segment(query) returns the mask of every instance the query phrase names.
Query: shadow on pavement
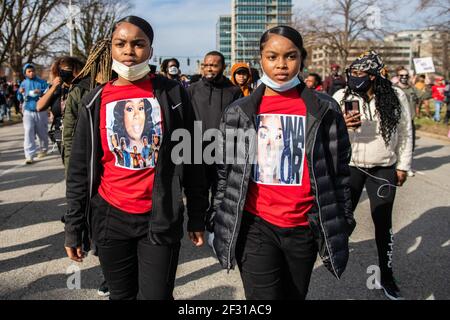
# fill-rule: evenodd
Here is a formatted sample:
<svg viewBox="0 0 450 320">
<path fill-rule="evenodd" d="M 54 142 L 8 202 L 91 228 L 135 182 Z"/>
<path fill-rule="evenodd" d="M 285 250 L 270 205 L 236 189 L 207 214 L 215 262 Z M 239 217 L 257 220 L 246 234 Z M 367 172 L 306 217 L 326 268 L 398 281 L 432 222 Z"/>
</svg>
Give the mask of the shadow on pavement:
<svg viewBox="0 0 450 320">
<path fill-rule="evenodd" d="M 236 290 L 234 287 L 228 286 L 218 286 L 220 287 L 215 287 L 205 291 L 197 295 L 193 296 L 190 300 L 232 300 L 236 299 L 234 297 Z"/>
<path fill-rule="evenodd" d="M 423 171 L 436 169 L 442 166 L 443 165 L 450 163 L 450 156 L 440 157 L 434 157 L 427 156 L 419 158 L 414 158 L 413 162 L 413 166 L 415 170 Z"/>
<path fill-rule="evenodd" d="M 45 295 L 46 291 L 66 289 L 64 291 L 58 293 L 58 299 L 62 300 L 66 299 L 87 299 L 86 295 L 80 292 L 78 295 L 78 290 L 69 290 L 67 287 L 68 280 L 71 274 L 59 273 L 61 274 L 53 274 L 38 279 L 28 284 L 26 288 L 22 288 L 11 292 L 5 296 L 0 298 L 1 299 L 15 300 L 24 298 L 28 299 L 30 296 L 35 295 L 39 296 L 43 299 L 48 299 Z M 99 266 L 83 269 L 82 264 L 79 264 L 81 270 L 80 274 L 81 278 L 81 290 L 92 289 L 97 289 L 103 280 L 101 270 Z M 105 299 L 96 295 L 94 297 L 102 300 Z M 67 261 L 67 266 L 69 266 L 71 262 Z"/>
<path fill-rule="evenodd" d="M 413 154 L 415 158 L 416 157 L 419 156 L 423 154 L 439 150 L 443 148 L 443 146 L 441 145 L 435 145 L 433 146 L 421 147 L 417 147 L 414 152 Z"/>
<path fill-rule="evenodd" d="M 20 172 L 10 173 L 2 177 L 0 184 L 0 191 L 10 190 L 15 189 L 37 185 L 58 183 L 64 180 L 64 170 L 60 169 L 52 169 L 50 170 L 41 170 L 33 172 Z M 45 159 L 39 161 L 41 162 L 45 161 Z"/>
<path fill-rule="evenodd" d="M 18 202 L 14 203 L 0 204 L 0 231 L 6 230 L 17 229 L 32 225 L 54 221 L 59 221 L 65 213 L 67 207 L 65 202 L 66 198 L 60 198 L 58 199 L 34 202 Z M 20 210 L 20 214 L 26 216 L 21 218 L 14 218 L 14 216 Z M 0 246 L 0 253 L 5 251 L 5 246 Z M 63 225 L 61 222 L 61 226 L 63 229 Z M 8 220 L 6 222 L 1 220 Z"/>
<path fill-rule="evenodd" d="M 394 235 L 394 245 L 393 262 L 394 274 L 404 297 L 413 300 L 420 300 L 432 297 L 438 300 L 443 299 L 450 299 L 450 232 L 450 207 L 439 207 L 426 211 L 421 217 L 402 229 Z M 372 265 L 378 265 L 376 245 L 374 240 L 350 243 L 350 259 L 341 281 L 336 279 L 322 265 L 313 272 L 308 299 L 324 299 L 328 300 L 343 299 L 386 299 L 381 290 L 369 290 L 366 285 L 368 278 L 374 273 L 367 273 L 367 268 Z"/>
</svg>

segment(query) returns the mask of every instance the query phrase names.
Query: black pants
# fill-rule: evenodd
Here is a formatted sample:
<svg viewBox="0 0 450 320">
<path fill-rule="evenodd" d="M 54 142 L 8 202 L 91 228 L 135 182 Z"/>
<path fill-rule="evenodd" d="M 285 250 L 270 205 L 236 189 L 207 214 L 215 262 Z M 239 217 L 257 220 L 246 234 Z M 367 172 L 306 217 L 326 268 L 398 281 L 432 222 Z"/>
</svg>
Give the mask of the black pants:
<svg viewBox="0 0 450 320">
<path fill-rule="evenodd" d="M 378 253 L 379 265 L 381 273 L 381 280 L 383 281 L 392 279 L 393 274 L 392 269 L 393 236 L 392 227 L 392 214 L 394 201 L 396 192 L 396 188 L 388 186 L 384 186 L 380 191 L 380 196 L 377 195 L 379 187 L 387 182 L 372 178 L 354 167 L 350 167 L 351 173 L 351 192 L 353 212 L 356 208 L 365 185 L 369 199 L 372 219 L 375 227 L 375 237 Z M 368 169 L 362 169 L 370 174 L 377 177 L 385 179 L 391 184 L 396 185 L 397 179 L 395 165 L 388 167 L 376 167 Z"/>
<path fill-rule="evenodd" d="M 414 120 L 412 120 L 412 139 L 413 147 L 413 151 L 415 150 L 416 142 L 416 128 L 414 122 Z"/>
<path fill-rule="evenodd" d="M 180 242 L 164 245 L 155 245 L 148 239 L 149 221 L 150 214 L 130 214 L 122 211 L 108 204 L 98 193 L 92 200 L 92 226 L 93 240 L 97 246 L 98 254 L 102 270 L 109 287 L 111 300 L 171 300 L 173 291 L 180 247 Z"/>
<path fill-rule="evenodd" d="M 211 164 L 213 165 L 205 165 L 205 170 L 207 185 L 209 196 L 209 207 L 207 211 L 206 218 L 206 228 L 209 232 L 213 232 L 213 217 L 211 216 L 214 211 L 214 199 L 217 192 L 217 180 L 218 182 L 217 168 L 215 164 Z"/>
<path fill-rule="evenodd" d="M 309 227 L 282 228 L 273 225 L 245 211 L 236 248 L 236 257 L 244 288 L 246 298 L 252 300 L 278 300 L 287 299 L 304 300 L 307 294 L 311 275 L 317 255 L 317 247 L 312 232 Z"/>
</svg>

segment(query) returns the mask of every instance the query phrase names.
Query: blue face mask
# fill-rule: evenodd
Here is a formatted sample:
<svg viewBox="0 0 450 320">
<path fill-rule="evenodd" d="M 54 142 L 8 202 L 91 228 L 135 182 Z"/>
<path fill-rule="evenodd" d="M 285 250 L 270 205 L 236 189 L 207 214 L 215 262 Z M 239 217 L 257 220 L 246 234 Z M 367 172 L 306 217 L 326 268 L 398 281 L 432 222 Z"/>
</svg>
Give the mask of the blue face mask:
<svg viewBox="0 0 450 320">
<path fill-rule="evenodd" d="M 281 84 L 276 82 L 268 77 L 265 73 L 264 73 L 262 77 L 260 78 L 261 82 L 265 84 L 268 87 L 278 92 L 284 92 L 289 90 L 295 87 L 299 84 L 300 84 L 300 80 L 297 75 L 288 81 Z"/>
</svg>

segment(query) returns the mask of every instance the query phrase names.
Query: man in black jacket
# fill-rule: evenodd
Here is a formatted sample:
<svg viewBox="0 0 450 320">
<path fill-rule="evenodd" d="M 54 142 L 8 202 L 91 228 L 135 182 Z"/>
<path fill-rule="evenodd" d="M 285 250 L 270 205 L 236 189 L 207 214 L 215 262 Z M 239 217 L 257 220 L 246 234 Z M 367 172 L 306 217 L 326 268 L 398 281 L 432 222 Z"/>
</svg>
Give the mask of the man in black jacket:
<svg viewBox="0 0 450 320">
<path fill-rule="evenodd" d="M 202 122 L 202 128 L 203 132 L 209 129 L 218 129 L 222 113 L 226 107 L 243 95 L 239 87 L 235 86 L 228 78 L 223 75 L 226 66 L 224 57 L 220 52 L 212 51 L 205 55 L 203 66 L 203 76 L 201 80 L 193 84 L 188 88 L 188 92 L 195 115 L 195 119 Z M 204 165 L 208 185 L 208 189 L 204 191 L 207 193 L 211 189 L 211 201 L 210 210 L 213 206 L 212 201 L 216 192 L 217 173 L 215 165 Z"/>
</svg>

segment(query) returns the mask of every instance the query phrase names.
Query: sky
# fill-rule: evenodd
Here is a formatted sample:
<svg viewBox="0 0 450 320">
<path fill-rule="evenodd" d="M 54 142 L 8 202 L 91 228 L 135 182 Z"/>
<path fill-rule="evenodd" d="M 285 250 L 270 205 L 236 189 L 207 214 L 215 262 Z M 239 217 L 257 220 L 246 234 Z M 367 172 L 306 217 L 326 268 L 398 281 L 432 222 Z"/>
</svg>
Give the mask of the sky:
<svg viewBox="0 0 450 320">
<path fill-rule="evenodd" d="M 131 0 L 133 7 L 130 13 L 144 18 L 151 23 L 155 33 L 154 46 L 154 56 L 172 56 L 179 57 L 182 73 L 195 73 L 195 60 L 202 60 L 203 55 L 207 52 L 216 49 L 216 25 L 219 15 L 231 13 L 231 0 Z M 414 6 L 410 4 L 415 0 L 403 0 L 407 5 L 401 7 L 398 12 L 399 21 L 397 27 L 401 29 L 408 29 L 420 27 L 423 20 L 423 14 L 415 12 Z M 318 1 L 293 0 L 293 11 L 300 10 L 305 11 Z M 191 57 L 191 67 L 186 66 L 186 56 Z M 160 65 L 152 60 L 152 64 Z"/>
</svg>

